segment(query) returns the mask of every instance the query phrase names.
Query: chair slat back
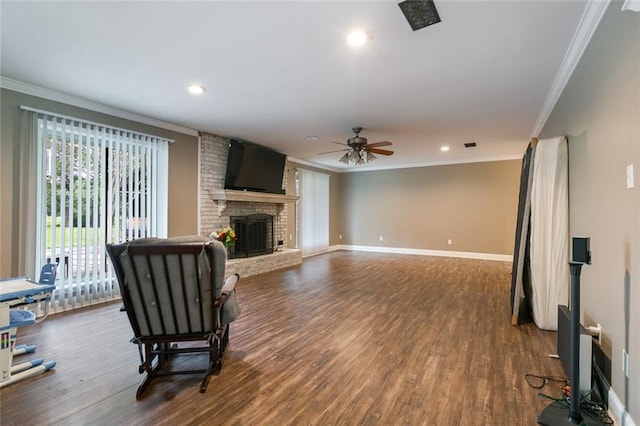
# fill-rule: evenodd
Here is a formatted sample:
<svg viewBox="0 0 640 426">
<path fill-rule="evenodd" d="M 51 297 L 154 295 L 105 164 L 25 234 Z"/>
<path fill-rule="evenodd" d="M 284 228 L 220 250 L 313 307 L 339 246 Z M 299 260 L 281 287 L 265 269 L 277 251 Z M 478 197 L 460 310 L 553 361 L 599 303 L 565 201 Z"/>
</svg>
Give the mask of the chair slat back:
<svg viewBox="0 0 640 426">
<path fill-rule="evenodd" d="M 128 244 L 108 245 L 107 250 L 114 266 L 120 285 L 124 304 L 136 337 L 166 336 L 205 334 L 216 329 L 218 314 L 213 305 L 215 290 L 215 272 L 213 268 L 214 244 L 210 242 L 172 242 L 168 240 L 138 240 Z"/>
</svg>

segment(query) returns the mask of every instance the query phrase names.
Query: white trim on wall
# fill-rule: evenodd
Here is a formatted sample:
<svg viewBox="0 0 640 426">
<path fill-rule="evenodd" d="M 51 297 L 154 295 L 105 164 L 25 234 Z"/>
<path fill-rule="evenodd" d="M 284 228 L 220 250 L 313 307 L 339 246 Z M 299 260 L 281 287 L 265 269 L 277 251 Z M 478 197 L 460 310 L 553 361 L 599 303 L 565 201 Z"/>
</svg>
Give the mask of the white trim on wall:
<svg viewBox="0 0 640 426">
<path fill-rule="evenodd" d="M 627 426 L 636 426 L 636 423 L 635 423 L 626 409 L 624 404 L 618 397 L 615 393 L 612 388 L 609 388 L 608 393 L 608 401 L 609 413 L 616 423 L 617 424 Z"/>
<path fill-rule="evenodd" d="M 198 136 L 198 132 L 193 129 L 130 112 L 107 106 L 82 98 L 27 83 L 1 76 L 0 77 L 0 87 L 10 90 L 58 102 L 125 119 L 156 127 L 173 131 L 192 136 Z"/>
<path fill-rule="evenodd" d="M 373 252 L 417 255 L 445 257 L 467 258 L 474 259 L 500 261 L 509 262 L 513 262 L 513 256 L 509 255 L 485 253 L 465 252 L 440 250 L 418 249 L 406 248 L 388 247 L 353 245 L 335 245 L 329 247 L 329 251 L 345 250 Z"/>
<path fill-rule="evenodd" d="M 592 37 L 597 27 L 608 7 L 611 0 L 588 1 L 585 9 L 572 40 L 545 100 L 531 135 L 531 137 L 538 137 L 555 106 Z"/>
</svg>

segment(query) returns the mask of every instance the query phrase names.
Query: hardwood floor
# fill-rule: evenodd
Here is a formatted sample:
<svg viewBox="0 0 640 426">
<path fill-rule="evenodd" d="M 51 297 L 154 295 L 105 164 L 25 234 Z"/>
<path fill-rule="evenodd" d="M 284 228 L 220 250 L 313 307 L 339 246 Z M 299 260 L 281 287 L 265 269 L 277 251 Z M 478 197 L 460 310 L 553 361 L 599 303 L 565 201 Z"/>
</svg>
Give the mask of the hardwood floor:
<svg viewBox="0 0 640 426">
<path fill-rule="evenodd" d="M 525 373 L 564 377 L 560 362 L 547 356 L 555 351 L 555 333 L 542 331 L 531 324 L 512 327 L 509 306 L 510 264 L 493 261 L 340 251 L 308 258 L 300 266 L 242 279 L 238 285 L 238 297 L 243 313 L 233 325 L 221 375 L 212 377 L 206 394 L 197 393 L 200 376 L 176 376 L 155 380 L 142 401 L 135 401 L 136 388 L 142 377 L 136 372 L 139 361 L 136 345 L 129 343 L 131 329 L 118 303 L 50 316 L 45 322 L 19 329 L 18 342 L 38 345 L 35 356 L 23 355 L 14 361 L 38 357 L 58 361 L 54 371 L 1 389 L 0 424 L 5 425 L 61 424 L 66 425 L 194 424 L 235 425 L 533 425 L 547 402 L 525 383 Z M 541 391 L 559 397 L 559 386 L 547 385 Z M 182 357 L 176 362 L 201 363 L 202 357 Z"/>
</svg>

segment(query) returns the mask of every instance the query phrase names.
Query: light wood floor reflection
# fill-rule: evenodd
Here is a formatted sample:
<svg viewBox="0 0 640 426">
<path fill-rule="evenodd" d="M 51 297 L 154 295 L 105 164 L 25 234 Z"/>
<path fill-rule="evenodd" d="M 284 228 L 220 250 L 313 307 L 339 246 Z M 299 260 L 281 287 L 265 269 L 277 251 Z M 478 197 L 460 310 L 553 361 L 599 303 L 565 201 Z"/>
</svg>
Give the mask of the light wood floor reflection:
<svg viewBox="0 0 640 426">
<path fill-rule="evenodd" d="M 0 424 L 5 425 L 134 425 L 160 424 L 259 425 L 531 425 L 548 402 L 524 381 L 526 373 L 554 376 L 565 375 L 559 361 L 547 356 L 555 351 L 555 333 L 538 330 L 533 324 L 512 327 L 509 303 L 511 264 L 503 262 L 391 254 L 340 251 L 306 258 L 301 266 L 241 279 L 238 285 L 238 297 L 243 313 L 231 326 L 230 340 L 221 375 L 212 377 L 206 394 L 197 393 L 200 376 L 178 376 L 156 379 L 141 402 L 134 398 L 139 381 L 137 347 L 129 342 L 132 330 L 118 302 L 51 316 L 40 324 L 19 329 L 18 342 L 38 345 L 35 356 L 58 362 L 53 372 L 1 389 Z M 549 385 L 539 391 L 559 396 L 559 389 Z M 184 363 L 199 363 L 204 360 L 194 356 L 180 358 Z M 13 362 L 30 358 L 25 354 Z"/>
</svg>

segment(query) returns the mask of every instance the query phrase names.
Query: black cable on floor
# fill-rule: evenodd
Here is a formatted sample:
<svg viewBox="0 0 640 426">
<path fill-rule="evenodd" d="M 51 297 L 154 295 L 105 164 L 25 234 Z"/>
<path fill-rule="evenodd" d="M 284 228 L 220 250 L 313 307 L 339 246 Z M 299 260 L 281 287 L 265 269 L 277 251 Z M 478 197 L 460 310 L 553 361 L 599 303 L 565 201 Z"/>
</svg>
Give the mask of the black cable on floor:
<svg viewBox="0 0 640 426">
<path fill-rule="evenodd" d="M 568 379 L 556 377 L 531 374 L 525 374 L 525 378 L 529 386 L 536 389 L 542 389 L 548 382 L 563 383 L 562 392 L 562 397 L 558 398 L 539 392 L 538 396 L 557 402 L 568 408 L 569 408 L 569 401 L 570 389 Z M 614 424 L 613 419 L 609 416 L 607 404 L 603 401 L 594 401 L 588 398 L 593 391 L 581 393 L 580 400 L 580 411 L 585 414 L 593 418 L 598 420 L 602 423 L 608 425 Z"/>
<path fill-rule="evenodd" d="M 548 382 L 552 382 L 561 383 L 564 385 L 568 384 L 568 379 L 566 378 L 550 376 L 539 375 L 529 374 L 525 374 L 525 378 L 529 386 L 536 389 L 540 389 L 544 387 Z"/>
</svg>

